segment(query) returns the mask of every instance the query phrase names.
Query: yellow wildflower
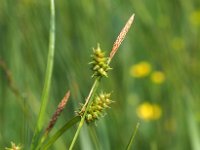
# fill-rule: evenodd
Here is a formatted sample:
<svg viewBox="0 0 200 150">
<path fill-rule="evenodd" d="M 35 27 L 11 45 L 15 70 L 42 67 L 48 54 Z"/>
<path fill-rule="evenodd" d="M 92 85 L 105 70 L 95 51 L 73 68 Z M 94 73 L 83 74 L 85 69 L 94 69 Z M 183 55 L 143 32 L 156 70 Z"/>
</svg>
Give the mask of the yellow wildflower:
<svg viewBox="0 0 200 150">
<path fill-rule="evenodd" d="M 196 27 L 200 26 L 200 10 L 195 10 L 197 11 L 194 11 L 191 13 L 189 18 L 191 25 L 196 26 Z"/>
<path fill-rule="evenodd" d="M 162 84 L 165 80 L 165 74 L 163 72 L 159 71 L 154 71 L 151 75 L 151 81 L 156 84 Z"/>
<path fill-rule="evenodd" d="M 151 70 L 151 64 L 145 61 L 141 61 L 143 62 L 139 62 L 139 63 L 132 66 L 130 70 L 131 77 L 132 76 L 138 78 L 144 77 L 148 75 L 149 75 L 149 74 Z"/>
<path fill-rule="evenodd" d="M 137 113 L 138 117 L 146 121 L 153 120 L 157 120 L 161 117 L 162 113 L 162 111 L 159 105 L 155 104 L 151 104 L 147 102 L 145 102 L 140 105 L 139 106 L 137 109 Z"/>
</svg>

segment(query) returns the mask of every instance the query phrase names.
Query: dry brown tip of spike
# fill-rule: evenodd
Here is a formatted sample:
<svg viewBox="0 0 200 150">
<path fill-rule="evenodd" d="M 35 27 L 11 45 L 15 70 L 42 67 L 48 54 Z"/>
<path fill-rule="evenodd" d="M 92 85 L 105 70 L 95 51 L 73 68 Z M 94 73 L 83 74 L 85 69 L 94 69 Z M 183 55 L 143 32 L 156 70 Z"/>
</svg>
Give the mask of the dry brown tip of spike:
<svg viewBox="0 0 200 150">
<path fill-rule="evenodd" d="M 70 91 L 69 90 L 59 104 L 57 108 L 50 121 L 47 128 L 46 127 L 45 133 L 49 133 L 51 129 L 52 129 L 56 122 L 58 118 L 58 117 L 61 113 L 65 107 L 68 101 L 70 95 Z"/>
<path fill-rule="evenodd" d="M 116 52 L 119 47 L 124 39 L 126 35 L 129 30 L 129 28 L 130 28 L 132 23 L 134 19 L 134 15 L 135 17 L 134 13 L 129 19 L 122 30 L 121 31 L 113 45 L 112 51 L 110 53 L 110 61 L 112 59 Z"/>
</svg>

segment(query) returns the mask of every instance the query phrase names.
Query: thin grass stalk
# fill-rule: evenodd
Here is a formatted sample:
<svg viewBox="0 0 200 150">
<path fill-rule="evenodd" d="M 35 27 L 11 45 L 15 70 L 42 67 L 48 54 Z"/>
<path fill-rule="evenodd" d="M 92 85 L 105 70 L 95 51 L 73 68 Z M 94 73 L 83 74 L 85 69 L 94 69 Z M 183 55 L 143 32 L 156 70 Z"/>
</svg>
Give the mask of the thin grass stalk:
<svg viewBox="0 0 200 150">
<path fill-rule="evenodd" d="M 47 66 L 46 70 L 44 86 L 42 94 L 41 103 L 42 101 L 39 114 L 36 126 L 34 133 L 33 139 L 32 140 L 31 149 L 34 149 L 36 146 L 38 141 L 39 135 L 42 129 L 44 121 L 46 109 L 48 101 L 49 94 L 51 82 L 53 67 L 54 60 L 55 42 L 55 5 L 54 0 L 50 0 L 50 23 L 49 40 L 49 49 L 47 62 Z"/>
<path fill-rule="evenodd" d="M 139 128 L 140 123 L 138 122 L 132 134 L 128 144 L 126 150 L 130 150 L 132 145 L 137 132 Z"/>
<path fill-rule="evenodd" d="M 188 91 L 190 90 L 186 88 L 184 90 L 184 97 L 187 111 L 186 120 L 188 127 L 188 133 L 190 140 L 192 149 L 195 150 L 200 150 L 200 134 L 197 121 L 196 122 L 194 115 L 195 117 L 195 115 L 191 108 L 192 108 L 193 104 L 192 103 L 191 99 L 195 99 L 194 98 Z"/>
</svg>

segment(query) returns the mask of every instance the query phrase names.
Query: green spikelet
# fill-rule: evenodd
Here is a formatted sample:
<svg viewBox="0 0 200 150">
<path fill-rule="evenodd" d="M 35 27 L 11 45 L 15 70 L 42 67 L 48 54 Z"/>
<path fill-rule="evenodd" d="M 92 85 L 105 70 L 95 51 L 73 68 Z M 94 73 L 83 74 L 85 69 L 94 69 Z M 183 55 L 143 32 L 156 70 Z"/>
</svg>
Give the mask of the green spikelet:
<svg viewBox="0 0 200 150">
<path fill-rule="evenodd" d="M 86 122 L 89 123 L 93 122 L 97 120 L 101 117 L 104 116 L 105 112 L 106 107 L 107 108 L 110 108 L 110 104 L 114 102 L 111 100 L 110 99 L 111 94 L 109 93 L 103 93 L 101 94 L 96 96 L 91 105 L 92 106 L 90 106 L 85 118 Z M 83 116 L 84 112 L 82 111 L 81 113 L 81 110 L 78 114 L 81 116 Z"/>
<path fill-rule="evenodd" d="M 91 55 L 92 59 L 92 62 L 88 63 L 92 65 L 92 67 L 91 68 L 94 73 L 93 73 L 92 77 L 99 76 L 103 76 L 108 77 L 107 73 L 108 71 L 108 70 L 112 69 L 108 64 L 108 62 L 107 64 L 108 59 L 109 58 L 105 57 L 105 53 L 101 51 L 103 50 L 100 49 L 100 47 L 98 43 L 97 49 L 93 49 L 93 54 Z"/>
</svg>

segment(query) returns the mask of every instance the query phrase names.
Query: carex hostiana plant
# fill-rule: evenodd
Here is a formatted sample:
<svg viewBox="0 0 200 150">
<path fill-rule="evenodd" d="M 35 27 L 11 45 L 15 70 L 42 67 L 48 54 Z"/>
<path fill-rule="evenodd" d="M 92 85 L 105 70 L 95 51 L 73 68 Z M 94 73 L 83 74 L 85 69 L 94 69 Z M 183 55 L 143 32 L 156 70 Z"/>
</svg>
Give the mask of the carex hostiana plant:
<svg viewBox="0 0 200 150">
<path fill-rule="evenodd" d="M 111 61 L 125 37 L 134 19 L 134 13 L 129 19 L 120 33 L 113 45 L 113 47 L 108 57 L 106 57 L 104 51 L 103 53 L 98 44 L 97 49 L 94 49 L 93 52 L 92 59 L 93 59 L 91 63 L 93 72 L 92 78 L 93 76 L 95 79 L 87 98 L 86 99 L 85 103 L 82 107 L 79 113 L 80 117 L 81 115 L 81 120 L 78 127 L 74 137 L 72 141 L 69 149 L 72 150 L 73 148 L 79 133 L 84 123 L 84 121 L 89 122 L 95 120 L 95 118 L 99 118 L 100 115 L 101 117 L 101 112 L 97 109 L 99 105 L 96 104 L 95 101 L 96 103 L 95 95 L 101 80 L 104 77 L 108 77 L 108 72 L 111 68 L 109 65 Z"/>
<path fill-rule="evenodd" d="M 76 141 L 80 131 L 84 123 L 85 122 L 90 123 L 100 119 L 104 115 L 107 108 L 110 108 L 110 104 L 114 101 L 111 100 L 111 94 L 103 92 L 97 95 L 97 90 L 102 78 L 107 77 L 108 79 L 108 71 L 111 70 L 110 63 L 118 49 L 121 43 L 124 39 L 134 19 L 134 14 L 131 16 L 120 33 L 113 45 L 113 47 L 109 55 L 107 57 L 105 52 L 101 50 L 99 43 L 96 49 L 93 49 L 93 54 L 91 55 L 92 59 L 90 63 L 92 72 L 93 70 L 92 78 L 95 80 L 90 90 L 85 102 L 80 109 L 80 110 L 75 117 L 68 121 L 54 134 L 50 137 L 48 137 L 49 133 L 55 125 L 58 118 L 65 106 L 69 98 L 69 91 L 65 96 L 61 102 L 58 106 L 50 121 L 47 126 L 44 121 L 46 116 L 46 111 L 48 104 L 52 74 L 53 70 L 54 57 L 55 45 L 55 7 L 54 0 L 50 0 L 50 20 L 49 43 L 49 49 L 47 61 L 47 66 L 46 70 L 44 86 L 41 99 L 41 106 L 33 136 L 30 148 L 32 150 L 47 150 L 63 133 L 78 122 L 79 124 L 75 134 L 70 145 L 69 149 L 72 150 Z M 12 148 L 17 146 L 12 144 Z M 44 127 L 46 126 L 46 129 Z"/>
</svg>

